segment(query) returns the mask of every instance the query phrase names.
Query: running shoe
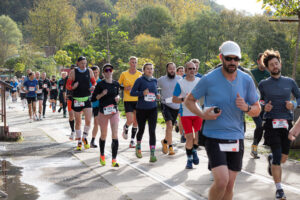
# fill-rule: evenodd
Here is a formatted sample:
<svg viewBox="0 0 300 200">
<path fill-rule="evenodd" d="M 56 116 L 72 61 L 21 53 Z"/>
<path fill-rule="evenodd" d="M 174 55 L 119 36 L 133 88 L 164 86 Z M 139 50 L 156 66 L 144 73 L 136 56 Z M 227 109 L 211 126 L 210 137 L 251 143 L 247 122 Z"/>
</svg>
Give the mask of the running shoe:
<svg viewBox="0 0 300 200">
<path fill-rule="evenodd" d="M 63 114 L 63 118 L 66 118 L 66 114 Z"/>
<path fill-rule="evenodd" d="M 175 154 L 175 150 L 174 152 L 173 147 L 169 147 L 169 154 L 167 155 L 174 155 Z"/>
<path fill-rule="evenodd" d="M 181 137 L 180 141 L 181 143 L 185 143 L 186 141 L 186 137 L 185 139 L 184 134 L 182 134 Z"/>
<path fill-rule="evenodd" d="M 91 140 L 90 147 L 93 148 L 97 148 L 98 147 L 93 140 L 92 142 Z"/>
<path fill-rule="evenodd" d="M 119 167 L 119 164 L 115 161 L 117 160 L 112 160 L 112 167 Z"/>
<path fill-rule="evenodd" d="M 89 149 L 90 148 L 90 144 L 89 146 L 88 142 L 86 138 L 82 138 L 83 144 L 84 142 L 84 147 L 85 149 Z"/>
<path fill-rule="evenodd" d="M 45 115 L 43 115 L 43 118 L 45 118 Z"/>
<path fill-rule="evenodd" d="M 272 164 L 273 156 L 274 155 L 270 154 L 268 156 L 268 172 L 270 176 L 272 176 L 272 172 L 271 168 Z"/>
<path fill-rule="evenodd" d="M 186 169 L 193 169 L 193 160 L 191 159 L 187 159 Z"/>
<path fill-rule="evenodd" d="M 71 132 L 70 136 L 69 137 L 70 140 L 74 140 L 75 134 L 75 132 Z"/>
<path fill-rule="evenodd" d="M 276 200 L 285 200 L 286 198 L 285 194 L 284 193 L 283 189 L 280 189 L 276 190 Z"/>
<path fill-rule="evenodd" d="M 136 157 L 138 158 L 142 158 L 142 155 L 140 147 L 139 149 L 138 146 L 135 147 L 136 151 Z"/>
<path fill-rule="evenodd" d="M 78 143 L 77 148 L 78 151 L 81 151 L 82 149 L 82 143 Z"/>
<path fill-rule="evenodd" d="M 129 148 L 135 148 L 136 146 L 134 141 L 132 140 L 129 145 Z"/>
<path fill-rule="evenodd" d="M 164 143 L 164 138 L 162 141 L 161 139 L 162 148 L 162 152 L 165 154 L 169 153 L 168 152 L 168 147 L 167 143 Z"/>
<path fill-rule="evenodd" d="M 174 124 L 176 133 L 180 132 L 179 131 L 178 122 L 176 120 Z"/>
<path fill-rule="evenodd" d="M 58 113 L 60 113 L 62 109 L 62 108 L 61 106 L 58 110 Z"/>
<path fill-rule="evenodd" d="M 30 118 L 29 123 L 32 123 L 33 121 L 33 119 L 31 119 Z"/>
<path fill-rule="evenodd" d="M 259 158 L 258 155 L 257 149 L 257 145 L 252 145 L 251 147 L 251 151 L 250 155 L 255 159 Z"/>
<path fill-rule="evenodd" d="M 197 151 L 195 150 L 193 150 L 193 154 L 191 155 L 193 155 L 193 159 L 192 160 L 193 164 L 198 165 L 199 163 L 199 158 L 197 154 Z"/>
<path fill-rule="evenodd" d="M 157 160 L 156 156 L 155 155 L 151 155 L 150 158 L 149 162 L 156 162 Z"/>
<path fill-rule="evenodd" d="M 125 140 L 129 139 L 128 138 L 128 127 L 127 130 L 125 125 L 124 124 L 123 129 L 122 135 Z"/>
<path fill-rule="evenodd" d="M 104 166 L 106 165 L 105 156 L 106 155 L 101 156 L 103 155 L 100 155 L 100 163 L 103 167 Z"/>
</svg>

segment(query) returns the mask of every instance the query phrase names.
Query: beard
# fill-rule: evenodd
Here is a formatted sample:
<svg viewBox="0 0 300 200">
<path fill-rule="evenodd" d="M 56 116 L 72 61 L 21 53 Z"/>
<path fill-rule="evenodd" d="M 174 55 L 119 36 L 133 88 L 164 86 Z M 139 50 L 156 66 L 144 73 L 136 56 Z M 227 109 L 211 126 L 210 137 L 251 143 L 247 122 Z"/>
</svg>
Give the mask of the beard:
<svg viewBox="0 0 300 200">
<path fill-rule="evenodd" d="M 274 71 L 274 70 L 270 72 L 272 76 L 273 75 L 278 75 L 282 72 L 281 71 L 280 69 L 277 69 L 277 71 Z"/>
<path fill-rule="evenodd" d="M 237 66 L 235 65 L 233 65 L 229 64 L 231 65 L 226 65 L 224 61 L 223 63 L 223 67 L 226 72 L 232 74 L 233 73 L 237 70 Z"/>
<path fill-rule="evenodd" d="M 174 79 L 175 77 L 175 73 L 173 74 L 167 73 L 167 75 L 170 79 Z"/>
</svg>

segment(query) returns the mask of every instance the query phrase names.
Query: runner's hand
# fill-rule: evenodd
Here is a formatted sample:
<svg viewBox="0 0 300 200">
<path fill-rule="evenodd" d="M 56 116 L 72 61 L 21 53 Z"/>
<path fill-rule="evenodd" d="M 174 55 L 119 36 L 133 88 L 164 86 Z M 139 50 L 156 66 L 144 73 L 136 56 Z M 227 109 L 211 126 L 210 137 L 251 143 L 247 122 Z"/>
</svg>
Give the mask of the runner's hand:
<svg viewBox="0 0 300 200">
<path fill-rule="evenodd" d="M 271 101 L 270 101 L 265 105 L 264 110 L 266 112 L 270 112 L 271 111 L 273 107 L 271 103 Z"/>
<path fill-rule="evenodd" d="M 115 97 L 115 102 L 118 103 L 120 99 L 119 95 Z"/>
<path fill-rule="evenodd" d="M 248 105 L 245 101 L 244 98 L 243 98 L 238 94 L 240 93 L 237 93 L 236 104 L 236 105 L 240 110 L 244 112 L 248 110 Z"/>
<path fill-rule="evenodd" d="M 90 91 L 93 92 L 95 88 L 95 86 L 91 86 Z"/>
<path fill-rule="evenodd" d="M 294 107 L 293 103 L 290 101 L 286 101 L 286 107 L 288 110 L 292 110 Z"/>
<path fill-rule="evenodd" d="M 74 83 L 72 89 L 73 90 L 74 90 L 79 86 L 79 82 L 78 81 Z"/>
<path fill-rule="evenodd" d="M 156 96 L 157 99 L 160 99 L 161 97 L 160 93 L 159 95 L 158 93 Z"/>
<path fill-rule="evenodd" d="M 103 96 L 105 96 L 108 92 L 108 90 L 106 89 L 104 89 L 101 94 Z"/>
<path fill-rule="evenodd" d="M 143 91 L 144 96 L 145 96 L 149 93 L 149 89 L 148 88 Z"/>
<path fill-rule="evenodd" d="M 132 88 L 131 86 L 126 86 L 128 87 L 124 87 L 124 90 L 130 91 Z"/>
<path fill-rule="evenodd" d="M 221 109 L 219 113 L 215 113 L 213 112 L 214 108 L 215 107 L 211 107 L 207 109 L 206 109 L 203 114 L 204 114 L 203 119 L 206 120 L 215 120 L 221 115 L 222 111 Z"/>
<path fill-rule="evenodd" d="M 296 126 L 294 126 L 289 132 L 288 138 L 289 140 L 294 141 L 298 135 L 299 135 L 300 131 L 296 129 L 300 129 Z"/>
</svg>

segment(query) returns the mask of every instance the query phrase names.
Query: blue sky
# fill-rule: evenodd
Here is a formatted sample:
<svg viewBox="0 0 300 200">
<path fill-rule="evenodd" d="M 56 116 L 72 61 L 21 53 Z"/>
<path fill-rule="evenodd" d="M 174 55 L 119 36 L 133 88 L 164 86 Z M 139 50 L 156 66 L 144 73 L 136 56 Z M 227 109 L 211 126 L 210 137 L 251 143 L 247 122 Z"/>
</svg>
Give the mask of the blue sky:
<svg viewBox="0 0 300 200">
<path fill-rule="evenodd" d="M 254 15 L 255 14 L 262 14 L 263 12 L 263 10 L 261 8 L 262 3 L 261 2 L 257 3 L 257 0 L 214 0 L 219 4 L 223 5 L 228 9 L 235 9 L 239 11 L 245 10 L 245 11 L 250 13 Z"/>
</svg>

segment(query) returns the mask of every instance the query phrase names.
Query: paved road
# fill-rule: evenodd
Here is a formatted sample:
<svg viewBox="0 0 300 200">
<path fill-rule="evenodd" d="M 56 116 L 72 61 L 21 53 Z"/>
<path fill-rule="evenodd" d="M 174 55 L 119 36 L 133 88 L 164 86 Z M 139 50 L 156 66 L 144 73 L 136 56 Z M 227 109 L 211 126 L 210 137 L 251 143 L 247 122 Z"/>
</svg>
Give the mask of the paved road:
<svg viewBox="0 0 300 200">
<path fill-rule="evenodd" d="M 149 162 L 148 131 L 144 135 L 142 146 L 143 159 L 136 159 L 134 149 L 129 149 L 129 141 L 124 140 L 121 136 L 121 125 L 125 124 L 123 118 L 120 123 L 119 134 L 120 144 L 118 158 L 120 169 L 112 168 L 109 164 L 111 160 L 110 148 L 111 138 L 106 139 L 107 165 L 103 167 L 99 165 L 99 149 L 91 149 L 80 152 L 75 151 L 76 142 L 69 141 L 67 136 L 70 132 L 67 119 L 62 118 L 62 114 L 48 112 L 46 120 L 28 123 L 27 111 L 23 111 L 19 104 L 10 104 L 11 108 L 8 111 L 8 121 L 10 126 L 22 130 L 25 139 L 23 143 L 14 144 L 1 142 L 0 144 L 6 146 L 7 151 L 1 154 L 6 156 L 13 164 L 24 167 L 24 182 L 36 186 L 40 192 L 41 199 L 84 199 L 92 197 L 103 199 L 152 199 L 207 199 L 208 191 L 211 184 L 210 173 L 207 169 L 208 162 L 206 154 L 203 148 L 199 150 L 200 164 L 191 170 L 185 170 L 186 158 L 184 144 L 179 143 L 179 135 L 174 132 L 174 138 L 176 155 L 169 156 L 162 153 L 160 141 L 163 137 L 164 127 L 157 126 L 157 162 L 153 164 Z M 266 157 L 269 150 L 261 147 L 259 151 L 265 154 L 255 160 L 250 157 L 251 140 L 245 140 L 245 153 L 243 161 L 243 171 L 237 176 L 234 199 L 239 200 L 254 199 L 265 200 L 274 199 L 275 189 L 272 179 L 267 173 L 267 164 Z M 283 186 L 289 200 L 300 200 L 300 163 L 290 160 L 284 165 L 283 178 Z M 253 132 L 253 125 L 249 125 L 246 138 L 250 139 Z"/>
</svg>

